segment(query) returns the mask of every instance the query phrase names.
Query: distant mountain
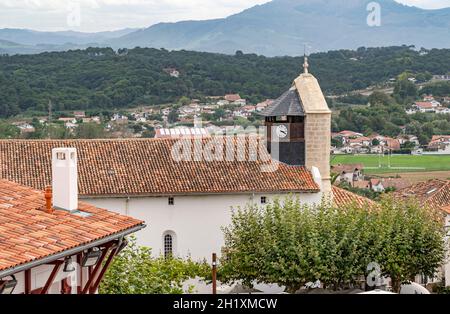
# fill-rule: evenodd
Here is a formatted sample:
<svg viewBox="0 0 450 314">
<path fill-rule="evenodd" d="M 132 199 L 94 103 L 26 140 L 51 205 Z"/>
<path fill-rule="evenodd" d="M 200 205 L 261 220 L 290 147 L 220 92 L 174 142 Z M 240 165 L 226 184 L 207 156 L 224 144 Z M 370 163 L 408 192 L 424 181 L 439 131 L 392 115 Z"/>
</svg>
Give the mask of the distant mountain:
<svg viewBox="0 0 450 314">
<path fill-rule="evenodd" d="M 298 55 L 303 53 L 305 43 L 312 48 L 308 49 L 313 52 L 341 49 L 353 49 L 362 46 L 374 47 L 406 44 L 429 48 L 450 48 L 450 8 L 435 10 L 427 10 L 406 6 L 391 0 L 377 0 L 381 8 L 381 27 L 369 27 L 367 23 L 367 6 L 372 0 L 274 0 L 268 3 L 250 8 L 238 14 L 222 19 L 199 21 L 186 21 L 174 23 L 160 23 L 143 30 L 139 30 L 109 41 L 114 48 L 125 47 L 131 48 L 136 46 L 173 49 L 181 49 L 232 54 L 239 50 L 250 53 L 256 53 L 268 56 L 289 55 Z"/>
<path fill-rule="evenodd" d="M 71 31 L 51 32 L 43 32 L 25 29 L 10 29 L 0 29 L 0 53 L 15 54 L 27 54 L 38 53 L 46 51 L 62 51 L 72 49 L 80 49 L 92 46 L 101 47 L 106 46 L 105 42 L 114 38 L 121 37 L 137 30 L 135 29 L 125 29 L 116 31 L 92 33 L 87 33 Z M 7 45 L 6 42 L 12 43 L 15 45 Z"/>
<path fill-rule="evenodd" d="M 92 47 L 132 48 L 137 47 L 165 48 L 171 50 L 190 50 L 233 54 L 238 50 L 248 53 L 255 53 L 267 56 L 293 55 L 302 55 L 306 43 L 309 52 L 317 52 L 341 49 L 355 49 L 362 46 L 369 47 L 400 45 L 414 45 L 418 48 L 450 48 L 450 8 L 435 10 L 427 10 L 403 5 L 393 0 L 376 0 L 381 9 L 381 26 L 371 28 L 367 23 L 368 12 L 367 5 L 374 0 L 274 0 L 265 4 L 255 6 L 240 13 L 221 19 L 198 21 L 185 21 L 174 23 L 160 23 L 145 29 L 126 29 L 112 32 L 86 33 L 69 31 L 61 32 L 41 32 L 23 29 L 0 29 L 0 39 L 13 42 L 20 45 L 12 48 L 0 48 L 0 53 L 36 53 L 46 51 L 59 51 Z"/>
</svg>

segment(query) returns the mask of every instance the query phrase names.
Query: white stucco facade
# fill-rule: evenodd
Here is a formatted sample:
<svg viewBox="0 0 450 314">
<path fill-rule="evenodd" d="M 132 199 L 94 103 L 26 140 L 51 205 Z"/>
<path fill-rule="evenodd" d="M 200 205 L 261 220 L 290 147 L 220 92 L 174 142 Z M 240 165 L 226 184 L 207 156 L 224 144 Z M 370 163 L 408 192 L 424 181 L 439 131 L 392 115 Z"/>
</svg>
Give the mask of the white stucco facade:
<svg viewBox="0 0 450 314">
<path fill-rule="evenodd" d="M 267 203 L 276 198 L 284 199 L 289 194 L 227 194 L 207 195 L 196 195 L 174 196 L 174 205 L 169 205 L 168 197 L 142 197 L 120 198 L 87 198 L 81 200 L 95 206 L 130 216 L 144 221 L 148 227 L 136 233 L 138 244 L 152 248 L 153 254 L 158 255 L 164 253 L 163 238 L 166 233 L 174 234 L 173 253 L 181 257 L 191 256 L 195 260 L 210 259 L 213 252 L 220 255 L 224 240 L 221 228 L 230 224 L 231 220 L 232 208 L 243 207 L 250 203 L 261 204 L 261 197 L 266 197 Z M 322 199 L 322 193 L 303 193 L 301 194 L 293 194 L 294 197 L 299 197 L 300 201 L 306 204 L 320 203 Z"/>
</svg>

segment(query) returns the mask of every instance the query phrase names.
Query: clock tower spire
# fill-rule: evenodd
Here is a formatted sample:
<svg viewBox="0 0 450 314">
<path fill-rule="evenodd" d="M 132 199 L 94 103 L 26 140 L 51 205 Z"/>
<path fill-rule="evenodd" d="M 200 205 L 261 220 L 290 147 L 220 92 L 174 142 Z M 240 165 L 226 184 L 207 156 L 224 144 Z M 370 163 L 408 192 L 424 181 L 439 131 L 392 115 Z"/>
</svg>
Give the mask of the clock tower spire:
<svg viewBox="0 0 450 314">
<path fill-rule="evenodd" d="M 272 158 L 291 166 L 303 166 L 312 172 L 315 167 L 320 173 L 322 191 L 326 193 L 331 192 L 330 162 L 331 140 L 331 111 L 328 107 L 327 103 L 317 80 L 309 71 L 308 57 L 305 52 L 304 58 L 303 71 L 294 81 L 291 88 L 277 99 L 262 113 L 265 117 L 265 124 L 267 128 L 267 148 Z"/>
</svg>

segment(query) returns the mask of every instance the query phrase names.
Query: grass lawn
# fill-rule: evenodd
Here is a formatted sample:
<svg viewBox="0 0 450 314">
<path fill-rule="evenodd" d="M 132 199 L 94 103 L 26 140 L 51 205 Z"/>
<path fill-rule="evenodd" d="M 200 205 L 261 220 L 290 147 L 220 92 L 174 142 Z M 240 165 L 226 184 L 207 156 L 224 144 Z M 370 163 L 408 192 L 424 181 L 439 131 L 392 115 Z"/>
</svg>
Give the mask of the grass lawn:
<svg viewBox="0 0 450 314">
<path fill-rule="evenodd" d="M 335 155 L 331 157 L 332 165 L 337 164 L 352 164 L 359 163 L 364 164 L 365 169 L 364 173 L 371 173 L 375 174 L 380 173 L 415 172 L 440 171 L 450 171 L 450 155 L 395 155 L 388 157 L 389 156 L 367 155 Z"/>
</svg>

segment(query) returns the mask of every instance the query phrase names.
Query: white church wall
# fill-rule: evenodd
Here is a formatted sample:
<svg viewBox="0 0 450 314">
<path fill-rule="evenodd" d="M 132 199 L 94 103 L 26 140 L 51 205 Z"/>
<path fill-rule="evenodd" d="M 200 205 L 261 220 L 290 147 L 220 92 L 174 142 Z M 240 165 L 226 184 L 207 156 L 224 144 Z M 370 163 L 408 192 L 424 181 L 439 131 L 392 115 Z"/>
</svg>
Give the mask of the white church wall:
<svg viewBox="0 0 450 314">
<path fill-rule="evenodd" d="M 234 194 L 230 195 L 174 196 L 174 205 L 168 205 L 168 197 L 107 198 L 83 199 L 87 203 L 119 213 L 128 215 L 146 222 L 148 227 L 136 233 L 138 244 L 150 247 L 155 255 L 163 254 L 163 238 L 166 231 L 175 234 L 174 243 L 174 253 L 182 257 L 191 256 L 194 260 L 210 259 L 213 252 L 220 254 L 224 241 L 221 227 L 229 225 L 231 221 L 231 207 L 245 207 L 247 203 L 253 202 L 260 204 L 262 195 L 267 197 L 267 203 L 278 197 L 282 199 L 288 195 L 264 194 Z M 299 195 L 301 201 L 308 204 L 319 203 L 322 197 L 322 193 L 304 193 Z"/>
</svg>

